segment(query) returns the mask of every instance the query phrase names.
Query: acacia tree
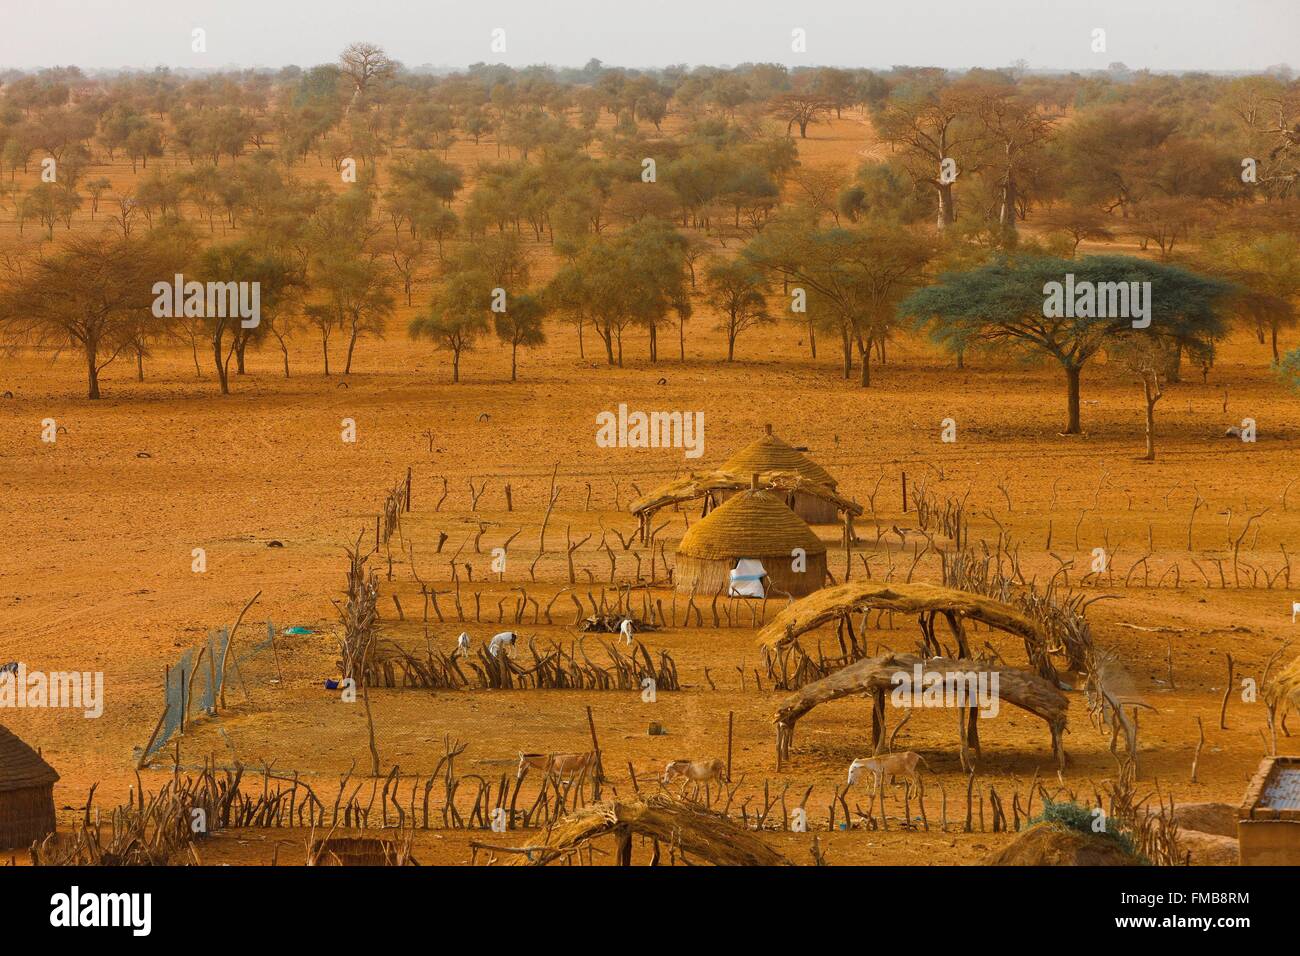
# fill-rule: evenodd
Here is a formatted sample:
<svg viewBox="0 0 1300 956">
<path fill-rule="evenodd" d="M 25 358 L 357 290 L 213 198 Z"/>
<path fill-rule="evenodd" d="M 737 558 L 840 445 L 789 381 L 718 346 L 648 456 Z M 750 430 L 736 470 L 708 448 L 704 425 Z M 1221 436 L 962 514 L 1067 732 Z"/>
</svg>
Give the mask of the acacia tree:
<svg viewBox="0 0 1300 956">
<path fill-rule="evenodd" d="M 935 253 L 935 243 L 930 238 L 891 224 L 850 229 L 805 230 L 796 228 L 765 232 L 746 247 L 743 256 L 756 267 L 783 277 L 789 285 L 803 288 L 815 305 L 832 320 L 840 333 L 844 357 L 844 378 L 851 376 L 854 347 L 861 362 L 861 387 L 870 387 L 871 349 L 881 349 L 895 322 L 895 305 L 921 279 L 926 265 Z"/>
<path fill-rule="evenodd" d="M 765 298 L 766 284 L 763 272 L 744 259 L 716 260 L 707 266 L 705 279 L 708 303 L 721 315 L 717 328 L 727 335 L 727 362 L 734 361 L 735 344 L 741 333 L 760 324 L 770 323 L 774 320 L 767 311 Z"/>
<path fill-rule="evenodd" d="M 813 91 L 796 91 L 775 96 L 769 103 L 770 110 L 779 117 L 787 121 L 786 131 L 787 136 L 795 125 L 799 127 L 800 138 L 807 138 L 807 128 L 821 116 L 835 108 L 835 103 L 831 98 Z"/>
<path fill-rule="evenodd" d="M 408 331 L 412 339 L 426 338 L 432 340 L 437 349 L 451 352 L 453 368 L 453 383 L 459 383 L 459 368 L 462 355 L 473 350 L 480 336 L 487 331 L 492 297 L 492 281 L 482 272 L 461 272 L 452 276 L 441 291 L 436 294 L 427 311 L 410 322 Z"/>
<path fill-rule="evenodd" d="M 1204 246 L 1199 261 L 1223 274 L 1237 285 L 1240 291 L 1238 298 L 1244 315 L 1256 324 L 1256 332 L 1261 343 L 1269 336 L 1273 362 L 1280 362 L 1279 334 L 1281 330 L 1296 325 L 1296 315 L 1293 303 L 1300 299 L 1300 240 L 1293 233 L 1280 231 L 1263 232 L 1246 224 L 1239 228 L 1225 231 Z"/>
<path fill-rule="evenodd" d="M 250 340 L 263 336 L 264 330 L 260 323 L 254 327 L 245 327 L 241 318 L 235 311 L 222 309 L 227 314 L 219 315 L 205 312 L 204 317 L 221 394 L 229 394 L 229 366 L 237 352 L 242 356 Z M 208 247 L 199 258 L 198 271 L 204 282 L 223 283 L 249 282 L 257 267 L 255 250 L 243 241 Z M 229 348 L 225 346 L 229 337 Z"/>
<path fill-rule="evenodd" d="M 1153 335 L 1128 335 L 1107 349 L 1108 356 L 1137 378 L 1142 387 L 1145 410 L 1145 454 L 1143 460 L 1152 461 L 1156 460 L 1155 441 L 1155 407 L 1164 395 L 1164 378 L 1171 359 L 1169 339 Z"/>
<path fill-rule="evenodd" d="M 504 312 L 493 313 L 494 329 L 499 340 L 511 347 L 511 382 L 517 381 L 517 354 L 520 347 L 535 348 L 545 343 L 546 338 L 542 323 L 548 308 L 539 296 L 524 294 L 507 298 Z"/>
<path fill-rule="evenodd" d="M 1109 217 L 1096 207 L 1066 202 L 1062 202 L 1035 215 L 1035 223 L 1049 233 L 1060 233 L 1069 239 L 1071 256 L 1077 254 L 1079 244 L 1084 241 L 1109 241 L 1115 238 Z"/>
<path fill-rule="evenodd" d="M 1005 257 L 969 270 L 941 275 L 936 283 L 913 293 L 898 306 L 899 315 L 911 317 L 919 327 L 927 327 L 933 339 L 953 351 L 977 342 L 1004 344 L 1053 358 L 1065 371 L 1067 390 L 1067 434 L 1080 434 L 1080 384 L 1082 368 L 1100 351 L 1132 335 L 1157 336 L 1173 345 L 1172 353 L 1180 355 L 1183 347 L 1206 348 L 1224 331 L 1218 303 L 1232 289 L 1228 284 L 1178 267 L 1125 256 L 1102 256 L 1071 260 L 1042 256 Z M 1063 283 L 1070 273 L 1079 296 L 1093 295 L 1094 307 L 1084 309 L 1080 298 L 1067 309 L 1056 309 L 1049 301 L 1049 283 Z M 1144 294 L 1150 322 L 1144 329 L 1136 328 L 1130 283 L 1149 283 L 1149 292 Z M 1097 315 L 1102 297 L 1108 300 L 1106 315 Z M 1130 308 L 1115 308 L 1122 292 Z"/>
<path fill-rule="evenodd" d="M 657 328 L 670 312 L 676 312 L 680 319 L 679 340 L 684 356 L 684 323 L 690 313 L 684 237 L 661 223 L 648 221 L 629 228 L 613 238 L 597 238 L 586 245 L 549 283 L 545 294 L 556 310 L 564 312 L 581 327 L 590 320 L 604 343 L 608 365 L 623 365 L 623 333 L 634 324 L 645 325 L 650 335 L 651 361 L 657 360 Z"/>
<path fill-rule="evenodd" d="M 12 343 L 80 350 L 85 361 L 88 399 L 100 399 L 99 374 L 129 346 L 140 321 L 152 311 L 154 283 L 174 273 L 183 254 L 171 243 L 100 236 L 72 236 L 59 251 L 24 267 L 0 296 L 0 328 Z"/>
</svg>

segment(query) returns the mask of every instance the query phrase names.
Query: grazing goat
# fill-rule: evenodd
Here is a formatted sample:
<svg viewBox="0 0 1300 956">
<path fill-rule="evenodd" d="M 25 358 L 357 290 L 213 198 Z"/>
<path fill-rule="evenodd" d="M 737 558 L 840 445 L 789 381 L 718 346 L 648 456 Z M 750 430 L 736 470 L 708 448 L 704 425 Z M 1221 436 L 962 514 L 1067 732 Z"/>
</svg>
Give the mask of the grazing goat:
<svg viewBox="0 0 1300 956">
<path fill-rule="evenodd" d="M 470 640 L 469 636 L 466 632 L 462 632 L 459 636 L 457 642 L 457 652 L 468 655 L 470 648 Z"/>
<path fill-rule="evenodd" d="M 862 769 L 866 769 L 874 775 L 877 787 L 885 776 L 903 775 L 909 777 L 914 784 L 920 783 L 917 769 L 918 763 L 924 765 L 927 770 L 933 771 L 920 755 L 911 751 L 875 758 L 857 758 L 851 763 L 848 774 L 848 785 L 857 784 Z"/>
<path fill-rule="evenodd" d="M 626 644 L 630 646 L 634 643 L 633 634 L 634 633 L 632 620 L 629 618 L 624 618 L 621 623 L 620 628 L 620 633 L 624 639 Z"/>
<path fill-rule="evenodd" d="M 715 758 L 706 760 L 672 760 L 666 765 L 661 782 L 667 784 L 677 777 L 682 777 L 684 782 L 706 783 L 713 780 L 721 782 L 725 776 L 725 763 L 720 759 Z"/>
<path fill-rule="evenodd" d="M 493 657 L 498 657 L 502 649 L 507 645 L 511 645 L 515 644 L 517 636 L 514 632 L 507 631 L 495 635 L 490 641 L 488 649 L 490 653 Z"/>
<path fill-rule="evenodd" d="M 555 774 L 561 782 L 567 782 L 592 766 L 595 760 L 595 752 L 558 754 L 526 753 L 520 752 L 516 780 L 521 780 L 529 768 L 537 769 L 548 775 Z"/>
</svg>

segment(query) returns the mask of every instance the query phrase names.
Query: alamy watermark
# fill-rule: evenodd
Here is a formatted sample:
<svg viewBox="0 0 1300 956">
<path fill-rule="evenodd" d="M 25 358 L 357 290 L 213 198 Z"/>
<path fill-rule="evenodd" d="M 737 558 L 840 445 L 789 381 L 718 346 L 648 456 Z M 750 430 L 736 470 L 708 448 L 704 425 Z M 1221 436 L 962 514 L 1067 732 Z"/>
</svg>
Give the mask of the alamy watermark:
<svg viewBox="0 0 1300 956">
<path fill-rule="evenodd" d="M 22 662 L 0 667 L 0 709 L 35 708 L 49 708 L 81 710 L 87 719 L 99 718 L 103 712 L 103 672 L 51 672 L 29 671 Z"/>
<path fill-rule="evenodd" d="M 176 273 L 173 282 L 160 281 L 154 284 L 151 290 L 155 297 L 151 313 L 157 318 L 240 318 L 242 328 L 256 328 L 260 323 L 260 282 L 211 281 L 204 283 L 192 280 L 187 282 L 182 274 Z"/>
<path fill-rule="evenodd" d="M 1151 325 L 1151 281 L 1144 281 L 1095 283 L 1089 280 L 1076 281 L 1074 273 L 1066 273 L 1063 282 L 1050 281 L 1044 284 L 1043 316 L 1047 318 L 1130 318 L 1134 329 L 1145 329 Z"/>
<path fill-rule="evenodd" d="M 999 698 L 1000 678 L 999 671 L 925 671 L 921 664 L 917 663 L 910 674 L 905 671 L 896 672 L 890 677 L 894 688 L 891 693 L 891 703 L 898 707 L 911 707 L 978 708 L 980 718 L 996 717 L 1000 708 Z"/>
<path fill-rule="evenodd" d="M 675 411 L 629 412 L 626 403 L 620 403 L 616 413 L 612 411 L 601 411 L 594 417 L 597 425 L 596 444 L 602 448 L 682 448 L 686 459 L 700 458 L 704 452 L 704 415 L 703 411 L 687 412 Z"/>
</svg>

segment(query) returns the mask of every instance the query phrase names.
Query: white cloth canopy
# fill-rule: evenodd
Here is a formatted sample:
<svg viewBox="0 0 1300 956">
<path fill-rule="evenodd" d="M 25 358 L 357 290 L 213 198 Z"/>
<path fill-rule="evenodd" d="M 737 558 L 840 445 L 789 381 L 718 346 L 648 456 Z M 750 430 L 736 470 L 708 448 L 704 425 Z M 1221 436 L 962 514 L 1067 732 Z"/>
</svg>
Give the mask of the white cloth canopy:
<svg viewBox="0 0 1300 956">
<path fill-rule="evenodd" d="M 736 566 L 730 573 L 730 585 L 729 596 L 764 598 L 763 579 L 766 573 L 761 562 L 755 559 L 739 559 Z"/>
</svg>

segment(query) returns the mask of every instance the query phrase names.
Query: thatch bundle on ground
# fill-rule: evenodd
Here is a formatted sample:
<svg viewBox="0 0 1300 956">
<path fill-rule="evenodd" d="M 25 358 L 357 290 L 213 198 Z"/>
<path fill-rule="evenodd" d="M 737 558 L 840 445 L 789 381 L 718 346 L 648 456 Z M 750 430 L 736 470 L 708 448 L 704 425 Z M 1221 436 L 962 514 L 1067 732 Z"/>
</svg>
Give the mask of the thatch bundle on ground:
<svg viewBox="0 0 1300 956">
<path fill-rule="evenodd" d="M 976 621 L 1023 639 L 1031 667 L 1046 679 L 1055 683 L 1057 675 L 1049 656 L 1055 650 L 1035 622 L 1008 604 L 979 594 L 923 583 L 879 583 L 868 581 L 854 581 L 824 589 L 785 608 L 759 632 L 759 643 L 777 656 L 786 650 L 804 634 L 830 622 L 842 621 L 851 627 L 852 617 L 875 609 L 917 614 L 926 652 L 937 656 L 946 652 L 934 623 L 940 615 L 945 618 L 955 644 L 954 656 L 969 657 L 971 652 L 963 621 Z"/>
<path fill-rule="evenodd" d="M 589 805 L 564 818 L 547 831 L 543 842 L 522 847 L 508 861 L 509 865 L 544 865 L 565 857 L 599 837 L 611 834 L 615 836 L 619 865 L 631 865 L 633 835 L 650 838 L 683 856 L 721 866 L 758 866 L 789 865 L 789 861 L 752 831 L 742 828 L 723 815 L 694 802 L 663 794 L 650 794 L 627 800 L 613 800 Z M 657 846 L 654 860 L 660 859 Z"/>
<path fill-rule="evenodd" d="M 1101 834 L 1086 833 L 1075 829 L 1049 823 L 1040 823 L 1022 832 L 1007 846 L 991 855 L 985 865 L 996 866 L 1143 866 L 1144 862 L 1121 844 Z"/>
<path fill-rule="evenodd" d="M 1064 766 L 1063 734 L 1067 726 L 1068 700 L 1051 682 L 1028 672 L 992 665 L 990 661 L 966 659 L 926 658 L 905 654 L 888 654 L 857 661 L 820 680 L 807 684 L 781 704 L 776 713 L 778 765 L 788 757 L 796 723 L 806 713 L 822 703 L 857 694 L 870 694 L 873 701 L 872 745 L 878 751 L 886 740 L 885 699 L 899 685 L 895 675 L 905 675 L 910 682 L 919 667 L 926 680 L 932 673 L 942 679 L 964 677 L 963 686 L 973 689 L 968 675 L 982 673 L 998 675 L 998 699 L 1021 708 L 1043 719 L 1049 725 L 1053 752 L 1060 766 Z M 956 708 L 963 767 L 970 768 L 969 750 L 979 753 L 978 706 L 973 699 L 968 706 Z"/>
<path fill-rule="evenodd" d="M 772 493 L 755 488 L 736 495 L 689 529 L 678 546 L 675 562 L 675 580 L 678 591 L 708 595 L 727 592 L 730 585 L 730 573 L 741 558 L 761 561 L 769 587 L 796 597 L 809 594 L 821 587 L 826 577 L 826 548 L 805 522 Z M 795 559 L 796 549 L 802 551 L 802 560 Z"/>
<path fill-rule="evenodd" d="M 835 491 L 838 482 L 826 470 L 789 444 L 773 434 L 772 426 L 768 424 L 762 437 L 738 451 L 724 462 L 719 470 L 740 476 L 769 472 L 785 472 L 794 473 L 810 483 Z M 837 523 L 838 519 L 836 504 L 825 497 L 797 490 L 793 495 L 793 511 L 809 524 Z"/>
<path fill-rule="evenodd" d="M 59 776 L 39 754 L 5 727 L 0 724 L 0 849 L 25 848 L 56 830 L 56 820 L 52 789 Z"/>
</svg>

